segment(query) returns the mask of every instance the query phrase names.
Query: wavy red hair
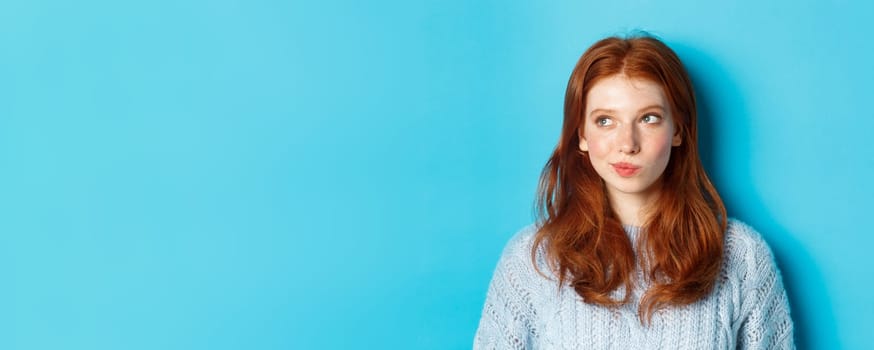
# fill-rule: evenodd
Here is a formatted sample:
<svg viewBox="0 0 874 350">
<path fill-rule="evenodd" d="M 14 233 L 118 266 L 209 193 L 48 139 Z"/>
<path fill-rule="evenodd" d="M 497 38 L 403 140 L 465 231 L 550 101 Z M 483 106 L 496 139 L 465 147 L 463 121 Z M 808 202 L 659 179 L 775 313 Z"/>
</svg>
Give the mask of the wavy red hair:
<svg viewBox="0 0 874 350">
<path fill-rule="evenodd" d="M 679 58 L 667 45 L 649 35 L 628 38 L 610 37 L 597 42 L 582 55 L 571 74 L 566 91 L 562 132 L 558 144 L 543 170 L 537 195 L 538 229 L 532 250 L 532 260 L 542 245 L 550 266 L 557 273 L 559 286 L 567 283 L 588 303 L 611 307 L 627 303 L 634 284 L 634 271 L 639 260 L 651 284 L 640 302 L 639 315 L 642 322 L 650 320 L 654 311 L 662 307 L 686 305 L 701 299 L 711 291 L 718 276 L 723 257 L 724 234 L 727 224 L 724 204 L 705 172 L 698 153 L 696 102 L 690 78 Z M 673 148 L 667 167 L 661 177 L 662 189 L 658 198 L 649 209 L 637 244 L 641 257 L 636 256 L 631 242 L 609 203 L 603 181 L 578 147 L 584 126 L 585 96 L 599 80 L 622 73 L 631 78 L 650 80 L 661 85 L 668 99 L 676 128 L 682 139 L 681 145 Z M 611 292 L 624 287 L 624 299 L 611 297 Z"/>
</svg>

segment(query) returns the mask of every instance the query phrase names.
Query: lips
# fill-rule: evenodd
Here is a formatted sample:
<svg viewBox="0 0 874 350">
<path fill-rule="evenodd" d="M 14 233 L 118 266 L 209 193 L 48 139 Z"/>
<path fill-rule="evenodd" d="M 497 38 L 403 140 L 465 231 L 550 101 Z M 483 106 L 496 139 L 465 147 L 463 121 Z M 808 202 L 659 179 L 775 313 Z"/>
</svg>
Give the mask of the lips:
<svg viewBox="0 0 874 350">
<path fill-rule="evenodd" d="M 611 164 L 614 169 L 616 173 L 623 177 L 629 177 L 635 175 L 639 171 L 641 167 L 629 163 L 621 162 L 619 163 L 615 163 Z"/>
</svg>

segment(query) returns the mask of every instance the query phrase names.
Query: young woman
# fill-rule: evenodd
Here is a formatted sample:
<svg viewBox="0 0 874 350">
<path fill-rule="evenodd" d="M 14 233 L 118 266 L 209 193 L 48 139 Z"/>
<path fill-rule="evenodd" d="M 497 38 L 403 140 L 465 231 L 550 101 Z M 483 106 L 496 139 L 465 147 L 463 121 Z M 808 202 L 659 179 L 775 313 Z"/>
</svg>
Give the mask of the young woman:
<svg viewBox="0 0 874 350">
<path fill-rule="evenodd" d="M 566 92 L 563 128 L 557 147 L 543 170 L 538 199 L 540 213 L 537 223 L 520 231 L 506 246 L 490 285 L 474 344 L 474 349 L 794 349 L 793 328 L 786 295 L 770 249 L 758 233 L 740 221 L 728 219 L 722 200 L 705 173 L 698 154 L 695 98 L 689 76 L 676 54 L 658 39 L 645 36 L 628 38 L 611 37 L 597 42 L 583 54 L 571 75 Z"/>
</svg>

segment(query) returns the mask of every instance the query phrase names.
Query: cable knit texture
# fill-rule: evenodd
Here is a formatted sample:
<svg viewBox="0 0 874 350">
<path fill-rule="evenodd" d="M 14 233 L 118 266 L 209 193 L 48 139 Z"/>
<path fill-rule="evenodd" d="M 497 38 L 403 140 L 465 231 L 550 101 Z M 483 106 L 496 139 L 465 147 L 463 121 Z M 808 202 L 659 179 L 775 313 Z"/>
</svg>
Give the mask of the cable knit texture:
<svg viewBox="0 0 874 350">
<path fill-rule="evenodd" d="M 725 254 L 720 274 L 713 292 L 692 305 L 664 308 L 654 313 L 651 325 L 645 326 L 638 320 L 637 310 L 641 296 L 648 285 L 639 267 L 636 275 L 638 288 L 633 291 L 630 303 L 618 308 L 609 308 L 585 303 L 567 283 L 559 289 L 555 274 L 550 274 L 542 247 L 538 251 L 536 262 L 541 271 L 548 274 L 546 278 L 536 272 L 531 261 L 531 247 L 536 228 L 533 224 L 523 229 L 512 238 L 505 248 L 491 282 L 474 342 L 475 349 L 794 349 L 793 328 L 788 302 L 781 278 L 769 247 L 757 232 L 740 221 L 730 219 L 725 240 Z M 632 241 L 639 237 L 639 228 L 625 227 Z M 618 289 L 613 296 L 622 296 Z"/>
</svg>

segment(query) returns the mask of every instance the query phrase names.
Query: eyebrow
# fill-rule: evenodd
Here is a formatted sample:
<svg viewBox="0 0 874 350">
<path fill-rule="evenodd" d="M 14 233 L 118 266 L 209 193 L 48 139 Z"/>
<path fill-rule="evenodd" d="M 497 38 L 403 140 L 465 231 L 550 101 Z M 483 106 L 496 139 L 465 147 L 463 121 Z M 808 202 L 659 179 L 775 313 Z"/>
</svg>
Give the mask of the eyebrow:
<svg viewBox="0 0 874 350">
<path fill-rule="evenodd" d="M 616 110 L 610 109 L 599 108 L 592 110 L 589 114 L 589 116 L 591 116 L 599 113 L 604 114 L 615 114 Z M 637 112 L 640 113 L 649 110 L 657 109 L 661 111 L 665 111 L 664 107 L 658 104 L 654 104 L 642 108 Z"/>
</svg>

